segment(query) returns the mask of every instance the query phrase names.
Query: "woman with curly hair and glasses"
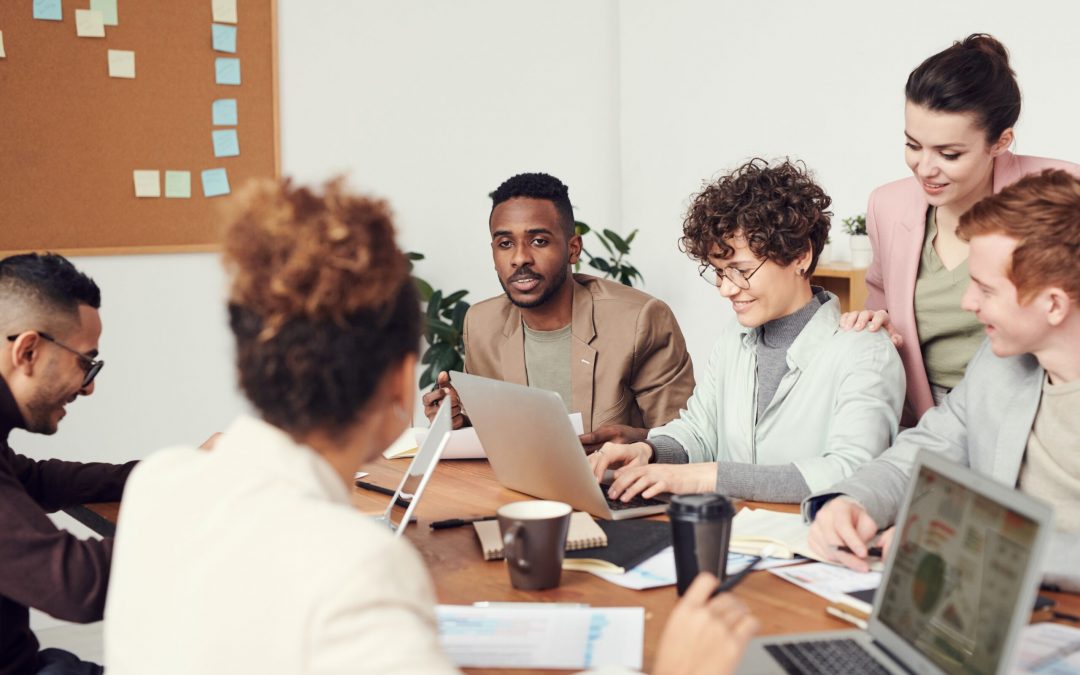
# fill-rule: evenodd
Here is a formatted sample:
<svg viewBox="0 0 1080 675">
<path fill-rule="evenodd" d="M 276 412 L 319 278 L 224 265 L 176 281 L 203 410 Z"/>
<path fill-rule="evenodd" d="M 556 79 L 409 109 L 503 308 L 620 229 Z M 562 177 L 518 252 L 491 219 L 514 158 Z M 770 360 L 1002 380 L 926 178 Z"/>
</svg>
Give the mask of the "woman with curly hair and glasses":
<svg viewBox="0 0 1080 675">
<path fill-rule="evenodd" d="M 321 192 L 264 179 L 240 194 L 240 210 L 225 237 L 224 256 L 229 277 L 229 320 L 235 337 L 239 383 L 256 412 L 236 419 L 210 453 L 187 447 L 165 450 L 139 464 L 127 485 L 121 510 L 106 613 L 105 656 L 110 674 L 271 673 L 457 673 L 437 639 L 432 583 L 419 555 L 409 544 L 350 505 L 350 488 L 356 469 L 374 458 L 402 432 L 411 418 L 422 316 L 406 258 L 396 245 L 389 209 L 384 202 L 348 194 L 337 181 Z M 654 662 L 654 673 L 731 673 L 757 623 L 731 593 L 709 598 L 718 581 L 706 573 L 696 580 L 672 613 Z"/>
<path fill-rule="evenodd" d="M 711 184 L 695 197 L 683 225 L 682 249 L 701 266 L 702 276 L 730 301 L 738 322 L 722 331 L 686 409 L 674 421 L 650 431 L 646 441 L 629 444 L 607 443 L 589 458 L 598 479 L 609 468 L 619 467 L 609 491 L 611 498 L 651 497 L 665 491 L 679 494 L 715 491 L 734 498 L 793 503 L 846 477 L 887 448 L 895 436 L 904 395 L 904 372 L 895 349 L 883 333 L 840 331 L 839 299 L 809 282 L 829 231 L 831 200 L 800 163 L 785 161 L 773 165 L 756 158 Z"/>
</svg>

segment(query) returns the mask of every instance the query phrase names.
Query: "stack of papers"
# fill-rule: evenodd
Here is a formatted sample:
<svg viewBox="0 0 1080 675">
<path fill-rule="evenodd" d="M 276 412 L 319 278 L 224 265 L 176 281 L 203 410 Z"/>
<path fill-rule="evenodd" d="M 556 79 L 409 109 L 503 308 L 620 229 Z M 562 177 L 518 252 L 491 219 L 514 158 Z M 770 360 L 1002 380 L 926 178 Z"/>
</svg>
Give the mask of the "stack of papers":
<svg viewBox="0 0 1080 675">
<path fill-rule="evenodd" d="M 880 587 L 883 573 L 874 571 L 862 573 L 837 565 L 817 562 L 811 563 L 788 569 L 774 569 L 769 572 L 784 579 L 834 603 L 841 602 L 846 594 Z"/>
<path fill-rule="evenodd" d="M 670 546 L 623 574 L 619 574 L 590 570 L 586 570 L 605 580 L 622 587 L 639 590 L 675 585 L 677 580 L 673 548 Z M 743 570 L 755 557 L 736 553 L 729 553 L 725 573 L 730 576 Z M 756 565 L 756 569 L 767 569 L 802 563 L 801 559 L 789 559 L 767 558 L 762 560 Z"/>
<path fill-rule="evenodd" d="M 641 670 L 643 655 L 644 611 L 643 607 L 601 608 L 553 603 L 500 603 L 492 606 L 439 605 L 436 609 L 440 641 L 444 651 L 457 666 L 469 668 L 492 668 L 583 669 L 608 666 L 617 666 Z"/>
<path fill-rule="evenodd" d="M 441 459 L 483 459 L 487 457 L 474 428 L 467 427 L 451 431 L 450 439 L 442 455 Z M 407 430 L 387 449 L 383 453 L 383 457 L 388 459 L 409 458 L 413 457 L 427 436 L 428 428 L 414 427 Z M 571 413 L 569 418 L 575 431 L 579 435 L 583 433 L 583 425 L 581 413 Z"/>
<path fill-rule="evenodd" d="M 1080 628 L 1053 623 L 1039 623 L 1027 626 L 1023 630 L 1017 652 L 1016 672 L 1049 674 L 1054 675 L 1080 672 Z"/>
</svg>

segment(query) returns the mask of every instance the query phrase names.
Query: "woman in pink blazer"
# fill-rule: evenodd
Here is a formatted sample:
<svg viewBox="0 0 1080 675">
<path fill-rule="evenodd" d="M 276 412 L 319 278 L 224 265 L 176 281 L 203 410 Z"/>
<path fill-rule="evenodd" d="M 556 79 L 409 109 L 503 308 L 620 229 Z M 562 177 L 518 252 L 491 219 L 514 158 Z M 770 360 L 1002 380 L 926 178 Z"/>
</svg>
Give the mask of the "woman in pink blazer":
<svg viewBox="0 0 1080 675">
<path fill-rule="evenodd" d="M 845 328 L 887 329 L 900 352 L 908 381 L 902 426 L 912 426 L 952 385 L 932 381 L 923 356 L 930 337 L 937 355 L 945 354 L 952 363 L 953 378 L 958 377 L 976 347 L 981 328 L 973 315 L 966 314 L 949 300 L 966 288 L 967 244 L 956 237 L 955 231 L 961 214 L 984 197 L 997 192 L 1027 174 L 1050 168 L 1061 168 L 1080 175 L 1080 164 L 1011 154 L 1013 127 L 1020 113 L 1020 92 L 1003 45 L 989 35 L 975 34 L 926 60 L 910 74 L 906 87 L 905 128 L 905 159 L 914 176 L 878 187 L 869 198 L 867 228 L 874 254 L 866 279 L 868 289 L 867 310 L 845 314 L 841 324 Z M 926 237 L 929 227 L 936 234 L 929 246 Z"/>
</svg>

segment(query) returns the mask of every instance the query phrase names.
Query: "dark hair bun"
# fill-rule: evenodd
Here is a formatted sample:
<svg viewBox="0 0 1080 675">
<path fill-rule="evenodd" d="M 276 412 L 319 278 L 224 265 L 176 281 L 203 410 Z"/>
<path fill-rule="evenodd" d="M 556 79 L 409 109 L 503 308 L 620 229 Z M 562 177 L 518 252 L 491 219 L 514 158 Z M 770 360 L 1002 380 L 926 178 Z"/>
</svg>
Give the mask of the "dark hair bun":
<svg viewBox="0 0 1080 675">
<path fill-rule="evenodd" d="M 1009 55 L 1007 50 L 1003 44 L 991 35 L 982 33 L 976 33 L 970 35 L 962 41 L 956 43 L 965 49 L 976 50 L 984 53 L 993 58 L 999 58 L 1002 62 L 1002 67 L 1009 68 Z"/>
</svg>

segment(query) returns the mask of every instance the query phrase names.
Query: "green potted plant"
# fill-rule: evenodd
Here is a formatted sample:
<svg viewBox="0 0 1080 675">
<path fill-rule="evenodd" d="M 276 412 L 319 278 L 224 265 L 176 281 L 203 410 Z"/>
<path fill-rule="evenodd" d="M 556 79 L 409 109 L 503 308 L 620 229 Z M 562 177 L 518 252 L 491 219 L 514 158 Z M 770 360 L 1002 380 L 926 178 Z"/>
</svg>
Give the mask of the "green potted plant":
<svg viewBox="0 0 1080 675">
<path fill-rule="evenodd" d="M 428 345 L 421 357 L 422 370 L 419 385 L 422 390 L 432 386 L 440 371 L 463 370 L 464 361 L 463 324 L 466 312 L 471 305 L 463 299 L 469 291 L 461 290 L 445 295 L 441 290 L 434 289 L 427 281 L 413 274 L 412 278 L 424 305 L 424 338 Z M 416 252 L 408 252 L 407 256 L 411 267 L 414 261 L 424 260 L 424 255 Z"/>
<path fill-rule="evenodd" d="M 866 228 L 865 214 L 859 214 L 842 220 L 842 224 L 846 233 L 850 235 L 849 242 L 851 254 L 851 262 L 854 267 L 868 267 L 872 260 L 872 250 Z"/>
<path fill-rule="evenodd" d="M 624 239 L 612 230 L 606 229 L 602 231 L 592 230 L 585 222 L 575 221 L 575 227 L 576 233 L 584 238 L 587 233 L 592 233 L 608 253 L 608 257 L 595 256 L 586 249 L 583 243 L 582 254 L 587 260 L 589 266 L 603 273 L 602 277 L 616 280 L 625 285 L 633 287 L 635 280 L 643 282 L 643 275 L 624 258 L 629 254 L 630 246 L 639 230 L 634 230 Z M 574 271 L 580 270 L 580 259 Z"/>
</svg>

